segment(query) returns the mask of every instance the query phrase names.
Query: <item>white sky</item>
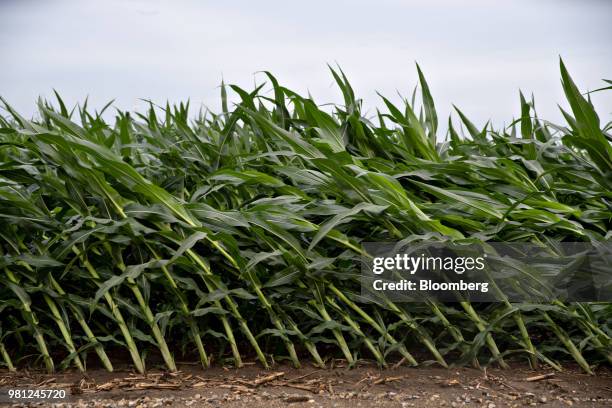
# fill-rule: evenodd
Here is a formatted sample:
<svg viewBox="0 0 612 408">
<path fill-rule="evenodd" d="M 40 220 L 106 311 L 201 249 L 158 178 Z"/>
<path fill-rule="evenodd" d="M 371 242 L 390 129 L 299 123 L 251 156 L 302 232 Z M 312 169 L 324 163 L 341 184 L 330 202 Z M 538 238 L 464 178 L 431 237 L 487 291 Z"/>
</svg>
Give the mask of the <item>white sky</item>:
<svg viewBox="0 0 612 408">
<path fill-rule="evenodd" d="M 432 89 L 442 124 L 455 103 L 479 126 L 491 118 L 496 125 L 506 124 L 519 113 L 518 90 L 534 94 L 540 116 L 562 121 L 556 103 L 565 104 L 559 78 L 558 58 L 561 54 L 578 85 L 584 90 L 602 87 L 601 78 L 612 79 L 612 1 L 544 1 L 431 0 L 427 1 L 332 1 L 188 1 L 134 0 L 64 1 L 0 0 L 0 94 L 27 116 L 33 113 L 37 96 L 51 97 L 53 87 L 70 103 L 82 102 L 88 94 L 91 106 L 100 108 L 112 98 L 119 109 L 144 108 L 139 98 L 149 98 L 159 103 L 191 99 L 193 107 L 203 104 L 217 110 L 220 79 L 252 89 L 253 83 L 265 79 L 258 71 L 271 70 L 284 85 L 303 93 L 310 91 L 318 103 L 342 101 L 325 64 L 340 64 L 371 114 L 380 103 L 375 91 L 393 97 L 398 91 L 408 97 L 417 81 L 414 62 L 418 60 Z M 593 95 L 603 123 L 612 119 L 612 91 Z"/>
</svg>

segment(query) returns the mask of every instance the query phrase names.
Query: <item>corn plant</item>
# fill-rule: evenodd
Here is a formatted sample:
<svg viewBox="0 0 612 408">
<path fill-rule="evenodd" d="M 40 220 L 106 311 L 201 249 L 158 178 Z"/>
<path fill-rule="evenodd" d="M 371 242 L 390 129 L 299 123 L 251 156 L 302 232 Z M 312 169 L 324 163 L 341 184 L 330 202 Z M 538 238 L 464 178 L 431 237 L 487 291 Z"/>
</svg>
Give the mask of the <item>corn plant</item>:
<svg viewBox="0 0 612 408">
<path fill-rule="evenodd" d="M 505 128 L 476 127 L 459 108 L 449 121 L 447 135 L 441 135 L 433 96 L 418 65 L 420 93 L 398 105 L 381 96 L 381 108 L 368 117 L 342 70 L 330 68 L 344 102 L 330 107 L 284 87 L 267 71 L 265 83 L 250 91 L 221 84 L 221 112 L 190 113 L 189 103 L 151 107 L 143 113 L 117 111 L 111 121 L 110 103 L 98 112 L 81 105 L 69 110 L 58 94 L 56 104 L 39 99 L 37 118 L 27 120 L 2 99 L 5 112 L 0 121 L 0 364 L 10 370 L 23 365 L 41 364 L 47 369 L 100 365 L 110 371 L 118 362 L 109 358 L 121 350 L 138 373 L 156 363 L 173 372 L 180 360 L 195 359 L 205 368 L 216 361 L 241 367 L 244 358 L 256 358 L 264 368 L 283 359 L 297 367 L 307 362 L 323 367 L 333 359 L 343 359 L 350 367 L 361 359 L 373 359 L 382 367 L 397 361 L 412 365 L 497 364 L 506 368 L 513 360 L 526 360 L 533 368 L 543 363 L 559 370 L 571 358 L 590 374 L 594 365 L 612 362 L 611 322 L 612 308 L 608 303 L 517 304 L 513 303 L 396 303 L 382 295 L 366 300 L 360 293 L 360 259 L 370 256 L 360 245 L 365 241 L 530 242 L 556 250 L 556 241 L 606 242 L 612 238 L 612 123 L 602 124 L 589 96 L 580 92 L 561 62 L 562 85 L 571 111 L 562 110 L 567 125 L 557 125 L 538 118 L 534 101 L 519 95 L 521 114 Z M 235 104 L 230 107 L 228 92 L 234 92 Z"/>
</svg>

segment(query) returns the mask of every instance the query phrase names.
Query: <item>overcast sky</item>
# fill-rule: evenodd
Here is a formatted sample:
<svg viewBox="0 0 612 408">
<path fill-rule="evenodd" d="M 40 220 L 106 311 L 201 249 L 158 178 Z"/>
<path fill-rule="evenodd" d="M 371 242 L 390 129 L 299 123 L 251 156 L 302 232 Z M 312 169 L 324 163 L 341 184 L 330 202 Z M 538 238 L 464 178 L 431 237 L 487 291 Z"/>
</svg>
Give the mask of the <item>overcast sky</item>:
<svg viewBox="0 0 612 408">
<path fill-rule="evenodd" d="M 558 69 L 558 55 L 562 56 L 579 86 L 584 90 L 602 87 L 601 78 L 612 78 L 612 1 L 487 1 L 483 0 L 441 1 L 357 1 L 186 1 L 136 0 L 64 1 L 0 0 L 0 94 L 27 116 L 33 113 L 37 96 L 50 96 L 54 87 L 70 103 L 80 102 L 89 94 L 90 106 L 101 107 L 112 98 L 120 109 L 143 109 L 139 97 L 161 102 L 191 99 L 193 104 L 217 108 L 220 79 L 250 88 L 264 77 L 256 72 L 270 69 L 285 86 L 304 93 L 310 91 L 318 103 L 340 102 L 340 95 L 325 65 L 337 63 L 343 68 L 370 113 L 380 104 L 376 91 L 392 96 L 399 92 L 408 96 L 416 83 L 415 61 L 419 62 L 429 82 L 443 122 L 455 103 L 480 126 L 489 119 L 501 126 L 519 113 L 518 90 L 535 94 L 539 115 L 561 121 L 556 103 L 564 104 Z M 604 122 L 612 119 L 612 92 L 595 94 L 594 101 Z"/>
</svg>

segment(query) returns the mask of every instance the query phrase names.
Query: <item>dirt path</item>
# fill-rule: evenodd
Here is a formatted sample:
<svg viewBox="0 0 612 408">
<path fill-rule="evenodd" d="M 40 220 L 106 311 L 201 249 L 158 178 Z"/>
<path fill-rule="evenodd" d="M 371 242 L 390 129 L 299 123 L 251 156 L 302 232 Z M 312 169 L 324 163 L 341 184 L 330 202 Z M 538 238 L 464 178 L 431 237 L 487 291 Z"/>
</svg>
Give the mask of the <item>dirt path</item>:
<svg viewBox="0 0 612 408">
<path fill-rule="evenodd" d="M 362 366 L 350 370 L 340 367 L 323 370 L 312 368 L 295 369 L 285 366 L 277 366 L 271 370 L 263 370 L 252 364 L 239 370 L 218 368 L 202 370 L 192 365 L 181 365 L 179 373 L 172 374 L 151 370 L 145 377 L 126 370 L 109 373 L 99 370 L 88 371 L 86 376 L 74 371 L 50 376 L 32 372 L 9 373 L 0 370 L 0 406 L 111 407 L 246 407 L 250 408 L 301 407 L 431 407 L 483 407 L 492 408 L 512 406 L 567 407 L 612 407 L 612 370 L 599 368 L 596 376 L 589 376 L 572 367 L 560 374 L 549 370 L 534 371 L 522 366 L 516 366 L 509 370 L 490 369 L 485 371 L 467 368 L 446 369 L 438 368 L 398 368 L 381 371 L 374 366 Z M 66 392 L 66 399 L 38 401 L 8 399 L 8 389 L 60 389 Z"/>
</svg>

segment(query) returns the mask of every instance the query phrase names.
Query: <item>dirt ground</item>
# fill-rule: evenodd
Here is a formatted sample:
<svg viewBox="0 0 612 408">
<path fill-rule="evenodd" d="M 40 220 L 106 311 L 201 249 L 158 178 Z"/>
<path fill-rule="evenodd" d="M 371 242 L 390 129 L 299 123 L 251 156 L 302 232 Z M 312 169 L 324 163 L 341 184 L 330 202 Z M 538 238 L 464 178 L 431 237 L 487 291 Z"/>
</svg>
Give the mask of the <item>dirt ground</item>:
<svg viewBox="0 0 612 408">
<path fill-rule="evenodd" d="M 146 376 L 138 375 L 128 370 L 119 370 L 113 373 L 97 370 L 88 371 L 86 375 L 76 372 L 48 375 L 38 372 L 19 371 L 15 374 L 0 370 L 0 406 L 19 407 L 33 406 L 70 407 L 233 407 L 238 408 L 313 407 L 451 407 L 484 407 L 488 408 L 533 406 L 546 407 L 612 407 L 612 369 L 600 368 L 595 376 L 586 375 L 576 368 L 568 367 L 561 373 L 548 369 L 532 370 L 525 366 L 516 365 L 509 370 L 460 368 L 449 369 L 429 367 L 410 368 L 402 367 L 379 370 L 376 366 L 364 364 L 352 369 L 339 366 L 322 370 L 311 367 L 296 369 L 281 365 L 265 371 L 253 363 L 241 369 L 221 368 L 202 369 L 193 365 L 182 364 L 178 373 L 169 374 L 160 370 L 151 370 Z M 61 389 L 66 391 L 66 399 L 44 400 L 8 399 L 9 389 Z"/>
</svg>

